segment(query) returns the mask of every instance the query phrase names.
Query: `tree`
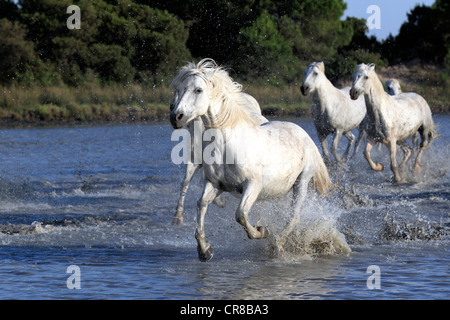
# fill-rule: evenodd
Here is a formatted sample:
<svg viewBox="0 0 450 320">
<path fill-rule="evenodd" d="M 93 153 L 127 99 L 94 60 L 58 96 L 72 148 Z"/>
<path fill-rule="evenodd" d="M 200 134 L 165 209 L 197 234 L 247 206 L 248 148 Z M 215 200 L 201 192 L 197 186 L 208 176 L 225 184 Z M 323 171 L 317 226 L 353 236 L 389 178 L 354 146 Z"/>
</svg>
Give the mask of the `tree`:
<svg viewBox="0 0 450 320">
<path fill-rule="evenodd" d="M 399 34 L 394 40 L 398 49 L 398 54 L 393 57 L 396 61 L 405 61 L 417 58 L 426 61 L 439 62 L 443 62 L 447 54 L 450 47 L 450 5 L 448 1 L 442 0 L 438 0 L 430 7 L 423 5 L 417 5 L 408 15 L 408 20 L 402 24 Z"/>
<path fill-rule="evenodd" d="M 5 18 L 11 21 L 18 21 L 20 17 L 19 13 L 19 9 L 16 4 L 13 0 L 0 0 L 0 20 L 1 18 Z"/>
<path fill-rule="evenodd" d="M 28 27 L 27 39 L 36 43 L 36 51 L 43 61 L 50 62 L 59 69 L 65 82 L 72 85 L 79 85 L 83 80 L 83 74 L 92 69 L 102 80 L 126 83 L 135 79 L 140 80 L 153 81 L 162 74 L 167 74 L 169 70 L 173 70 L 190 57 L 189 51 L 186 47 L 188 32 L 182 21 L 165 11 L 151 8 L 147 5 L 134 3 L 130 0 L 114 1 L 98 0 L 94 2 L 83 0 L 76 1 L 64 0 L 21 0 L 21 17 Z M 75 2 L 81 9 L 81 30 L 70 30 L 66 27 L 67 7 Z"/>
<path fill-rule="evenodd" d="M 12 22 L 4 18 L 0 20 L 0 83 L 6 83 L 10 82 L 14 79 L 20 78 L 25 72 L 31 72 L 36 63 L 36 57 L 32 42 L 25 40 L 26 30 L 19 22 Z"/>
<path fill-rule="evenodd" d="M 335 54 L 325 61 L 329 67 L 326 69 L 328 78 L 333 82 L 335 82 L 343 78 L 349 78 L 353 72 L 354 67 L 358 64 L 363 63 L 374 63 L 379 67 L 385 65 L 386 63 L 381 57 L 381 45 L 374 36 L 368 37 L 366 34 L 368 30 L 365 19 L 360 19 L 352 17 L 348 17 L 343 23 L 351 30 L 352 37 L 348 44 L 338 48 L 336 54 Z"/>
<path fill-rule="evenodd" d="M 243 73 L 246 77 L 255 78 L 257 77 L 266 79 L 267 77 L 272 78 L 277 82 L 292 81 L 296 70 L 292 67 L 295 65 L 295 59 L 292 53 L 292 49 L 288 41 L 286 41 L 278 31 L 276 25 L 275 20 L 266 10 L 255 21 L 251 26 L 242 29 L 237 41 L 238 45 L 238 59 L 234 62 L 239 73 Z"/>
</svg>

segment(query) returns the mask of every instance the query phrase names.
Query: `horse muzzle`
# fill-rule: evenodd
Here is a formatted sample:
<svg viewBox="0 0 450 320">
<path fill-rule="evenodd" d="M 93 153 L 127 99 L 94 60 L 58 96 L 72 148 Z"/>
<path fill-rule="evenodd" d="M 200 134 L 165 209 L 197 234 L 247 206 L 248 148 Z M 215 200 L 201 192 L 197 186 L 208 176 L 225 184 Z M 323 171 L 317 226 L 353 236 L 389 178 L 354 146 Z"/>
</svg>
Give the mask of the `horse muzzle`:
<svg viewBox="0 0 450 320">
<path fill-rule="evenodd" d="M 359 94 L 353 87 L 351 88 L 349 93 L 352 100 L 357 100 L 359 96 Z"/>
<path fill-rule="evenodd" d="M 309 87 L 303 85 L 300 87 L 301 92 L 304 96 L 308 96 L 307 95 L 309 92 Z"/>
<path fill-rule="evenodd" d="M 174 129 L 179 129 L 185 126 L 185 119 L 184 114 L 171 112 L 170 116 L 170 120 L 171 124 Z"/>
</svg>

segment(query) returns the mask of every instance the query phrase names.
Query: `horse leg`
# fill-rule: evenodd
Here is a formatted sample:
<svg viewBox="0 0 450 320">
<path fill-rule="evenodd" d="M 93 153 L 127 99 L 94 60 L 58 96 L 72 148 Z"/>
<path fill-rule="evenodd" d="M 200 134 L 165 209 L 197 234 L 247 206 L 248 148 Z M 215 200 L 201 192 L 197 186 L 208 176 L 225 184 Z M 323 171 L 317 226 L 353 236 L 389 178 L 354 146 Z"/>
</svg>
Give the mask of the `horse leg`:
<svg viewBox="0 0 450 320">
<path fill-rule="evenodd" d="M 365 129 L 365 124 L 360 124 L 359 128 L 358 129 L 358 135 L 356 140 L 355 147 L 354 151 L 353 156 L 354 157 L 359 149 L 360 144 L 362 139 L 365 139 L 367 135 L 367 133 Z"/>
<path fill-rule="evenodd" d="M 396 150 L 397 145 L 397 141 L 394 139 L 393 139 L 389 141 L 388 146 L 390 153 L 391 169 L 394 174 L 395 180 L 398 183 L 402 183 L 404 182 L 400 175 L 397 167 L 396 154 L 397 148 Z"/>
<path fill-rule="evenodd" d="M 260 192 L 262 186 L 261 183 L 250 181 L 244 188 L 242 195 L 241 201 L 235 214 L 236 221 L 242 225 L 247 233 L 248 237 L 251 239 L 260 239 L 268 237 L 268 232 L 265 227 L 259 226 L 254 227 L 249 223 L 248 218 L 248 214 L 251 208 L 257 199 Z"/>
<path fill-rule="evenodd" d="M 213 202 L 215 205 L 221 208 L 224 208 L 226 203 L 225 199 L 220 195 L 216 197 Z"/>
<path fill-rule="evenodd" d="M 180 194 L 177 206 L 176 213 L 173 218 L 172 223 L 172 224 L 177 225 L 181 225 L 183 222 L 183 218 L 184 204 L 185 198 L 190 182 L 191 181 L 193 176 L 197 170 L 200 166 L 189 161 L 186 166 L 185 176 L 182 182 Z"/>
<path fill-rule="evenodd" d="M 206 242 L 205 238 L 204 223 L 204 219 L 208 206 L 222 191 L 216 188 L 208 181 L 207 181 L 204 188 L 203 193 L 200 199 L 197 204 L 197 228 L 195 233 L 195 237 L 198 244 L 197 248 L 199 260 L 204 262 L 210 260 L 213 255 L 213 251 L 210 243 Z"/>
<path fill-rule="evenodd" d="M 281 254 L 282 254 L 284 246 L 289 235 L 295 228 L 299 224 L 300 220 L 300 209 L 306 198 L 307 193 L 308 189 L 308 184 L 312 176 L 312 175 L 304 171 L 299 175 L 294 185 L 294 195 L 295 199 L 293 199 L 293 215 L 290 221 L 278 237 L 275 242 L 276 250 Z"/>
<path fill-rule="evenodd" d="M 338 145 L 343 133 L 342 132 L 341 130 L 337 129 L 336 130 L 334 136 L 332 148 L 332 153 L 338 163 L 342 163 L 343 161 L 341 157 L 337 154 Z"/>
<path fill-rule="evenodd" d="M 377 171 L 381 171 L 383 170 L 383 166 L 382 164 L 377 162 L 373 162 L 370 155 L 370 152 L 373 147 L 376 143 L 375 141 L 370 139 L 367 143 L 364 153 L 364 155 L 369 164 L 372 169 L 373 170 Z"/>
<path fill-rule="evenodd" d="M 420 133 L 416 132 L 413 137 L 412 140 L 412 148 L 414 149 L 418 149 L 419 147 L 419 134 Z"/>
<path fill-rule="evenodd" d="M 322 150 L 324 157 L 325 162 L 328 163 L 330 162 L 330 159 L 328 147 L 327 135 L 319 133 L 318 135 L 319 141 L 322 147 Z"/>
<path fill-rule="evenodd" d="M 430 131 L 427 131 L 422 129 L 420 132 L 421 136 L 421 140 L 419 148 L 419 151 L 416 157 L 414 168 L 415 167 L 416 174 L 420 172 L 420 168 L 421 162 L 420 163 L 421 156 L 424 150 L 425 150 L 429 147 L 432 142 L 434 138 L 434 134 Z"/>
<path fill-rule="evenodd" d="M 355 137 L 353 133 L 350 131 L 346 131 L 345 133 L 344 131 L 344 135 L 348 140 L 348 145 L 346 150 L 344 154 L 344 159 L 348 162 L 350 151 L 355 141 Z"/>
<path fill-rule="evenodd" d="M 400 145 L 404 153 L 404 157 L 399 167 L 400 167 L 401 170 L 406 163 L 410 157 L 412 153 L 412 151 L 407 142 L 405 140 L 397 142 L 399 143 L 397 144 Z"/>
</svg>

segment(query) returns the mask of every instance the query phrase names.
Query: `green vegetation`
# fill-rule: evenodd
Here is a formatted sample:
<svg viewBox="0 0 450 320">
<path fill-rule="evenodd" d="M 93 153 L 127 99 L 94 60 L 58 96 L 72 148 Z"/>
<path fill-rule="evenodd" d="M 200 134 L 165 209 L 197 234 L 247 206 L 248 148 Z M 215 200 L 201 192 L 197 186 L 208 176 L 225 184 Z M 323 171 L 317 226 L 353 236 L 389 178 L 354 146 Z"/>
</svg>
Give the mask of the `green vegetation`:
<svg viewBox="0 0 450 320">
<path fill-rule="evenodd" d="M 166 0 L 162 1 L 130 0 L 0 0 L 0 121 L 10 122 L 126 121 L 166 118 L 172 93 L 168 85 L 177 69 L 188 61 L 209 57 L 228 67 L 233 78 L 244 84 L 245 91 L 256 97 L 265 113 L 282 115 L 306 113 L 309 108 L 309 100 L 301 96 L 298 88 L 302 80 L 305 68 L 311 61 L 325 61 L 327 77 L 337 84 L 348 84 L 355 65 L 362 62 L 377 64 L 377 70 L 388 76 L 390 70 L 401 81 L 405 88 L 419 92 L 428 100 L 434 111 L 448 111 L 450 79 L 450 6 L 448 1 L 438 0 L 430 7 L 418 5 L 409 14 L 398 35 L 381 42 L 366 36 L 367 27 L 364 20 L 355 18 L 341 19 L 346 8 L 345 0 L 265 0 L 261 1 L 249 0 Z M 67 29 L 66 22 L 70 15 L 66 13 L 67 7 L 74 4 L 81 8 L 81 29 Z"/>
</svg>

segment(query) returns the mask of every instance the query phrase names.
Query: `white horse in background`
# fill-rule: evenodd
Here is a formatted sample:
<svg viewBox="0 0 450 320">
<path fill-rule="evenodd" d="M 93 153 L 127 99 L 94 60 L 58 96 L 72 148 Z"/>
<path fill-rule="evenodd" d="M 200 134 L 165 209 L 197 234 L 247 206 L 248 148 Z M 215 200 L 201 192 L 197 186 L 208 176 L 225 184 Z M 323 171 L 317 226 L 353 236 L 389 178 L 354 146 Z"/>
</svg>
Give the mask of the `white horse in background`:
<svg viewBox="0 0 450 320">
<path fill-rule="evenodd" d="M 366 102 L 368 122 L 367 132 L 368 136 L 368 142 L 364 152 L 365 157 L 373 170 L 380 171 L 384 168 L 380 163 L 373 162 L 370 156 L 370 151 L 377 142 L 380 142 L 387 146 L 390 152 L 391 168 L 396 182 L 400 183 L 404 182 L 397 167 L 396 154 L 396 146 L 398 141 L 402 141 L 412 136 L 418 131 L 421 136 L 420 148 L 415 161 L 415 167 L 416 171 L 420 171 L 420 159 L 423 151 L 430 146 L 435 136 L 435 130 L 430 108 L 425 100 L 419 95 L 415 93 L 403 93 L 392 96 L 385 92 L 382 84 L 375 72 L 375 65 L 360 64 L 355 68 L 353 76 L 353 84 L 350 93 L 352 99 L 357 99 L 363 94 Z M 404 159 L 401 166 L 408 160 Z"/>
<path fill-rule="evenodd" d="M 402 93 L 401 86 L 398 80 L 396 79 L 390 79 L 385 82 L 386 92 L 391 95 L 397 95 Z"/>
<path fill-rule="evenodd" d="M 385 82 L 385 90 L 390 96 L 401 94 L 402 92 L 401 85 L 397 79 L 390 79 Z M 361 124 L 359 128 L 359 133 L 355 144 L 354 155 L 355 155 L 359 148 L 362 139 L 366 139 L 367 137 L 368 118 L 366 113 L 366 116 Z M 398 141 L 397 144 L 401 146 L 405 154 L 404 159 L 402 163 L 406 163 L 409 158 L 411 154 L 412 150 L 406 141 Z M 419 135 L 417 131 L 413 138 L 413 148 L 419 149 L 418 148 Z M 379 144 L 379 150 L 382 145 L 383 144 Z"/>
<path fill-rule="evenodd" d="M 305 72 L 305 77 L 300 89 L 304 96 L 312 94 L 312 102 L 311 107 L 313 115 L 314 124 L 317 131 L 319 140 L 321 144 L 324 157 L 326 161 L 330 160 L 328 148 L 327 136 L 333 134 L 334 136 L 331 150 L 333 155 L 340 164 L 344 161 L 337 153 L 338 144 L 343 134 L 348 140 L 348 145 L 343 157 L 347 159 L 350 151 L 355 141 L 355 137 L 351 131 L 360 125 L 366 113 L 366 109 L 364 101 L 362 97 L 356 101 L 351 100 L 349 96 L 350 87 L 346 87 L 341 89 L 336 88 L 327 78 L 325 74 L 324 62 L 314 62 L 309 64 Z"/>
<path fill-rule="evenodd" d="M 403 93 L 401 87 L 400 82 L 396 79 L 390 79 L 385 82 L 385 89 L 388 94 L 392 96 L 397 95 Z M 402 148 L 405 153 L 405 158 L 408 159 L 411 152 L 411 149 L 407 143 L 405 142 L 407 141 L 401 141 L 403 142 L 397 144 L 402 145 Z M 418 149 L 419 145 L 419 134 L 417 131 L 412 138 L 412 148 L 414 149 Z"/>
<path fill-rule="evenodd" d="M 190 183 L 194 175 L 202 166 L 202 164 L 193 162 L 195 155 L 194 144 L 200 145 L 202 142 L 202 134 L 204 131 L 204 126 L 200 119 L 197 121 L 191 122 L 187 125 L 191 139 L 191 155 L 187 160 L 184 177 L 181 184 L 180 193 L 175 214 L 172 221 L 172 224 L 177 225 L 181 225 L 183 221 L 184 204 L 187 191 Z M 264 117 L 262 116 L 259 104 L 255 98 L 243 92 L 241 94 L 243 99 L 247 101 L 243 106 L 250 113 L 257 123 L 261 124 L 269 121 Z M 220 207 L 224 207 L 226 201 L 220 196 L 213 200 L 215 204 Z M 170 105 L 170 111 L 172 111 L 177 98 L 178 98 L 176 93 Z M 200 126 L 200 134 L 196 133 L 194 123 Z"/>
<path fill-rule="evenodd" d="M 242 197 L 234 217 L 242 225 L 251 239 L 264 238 L 268 236 L 268 230 L 262 226 L 252 226 L 248 220 L 248 215 L 255 201 L 259 199 L 283 196 L 293 188 L 294 216 L 275 242 L 275 248 L 282 252 L 286 238 L 298 223 L 300 208 L 306 197 L 309 182 L 312 181 L 316 191 L 323 194 L 327 192 L 331 185 L 327 169 L 314 142 L 302 128 L 290 122 L 273 121 L 259 125 L 242 104 L 248 103 L 242 97 L 241 85 L 233 81 L 225 70 L 219 67 L 211 59 L 204 59 L 196 65 L 191 63 L 181 69 L 172 82 L 176 97 L 173 110 L 170 115 L 171 124 L 176 129 L 184 127 L 197 118 L 201 118 L 207 130 L 212 130 L 216 136 L 214 142 L 214 161 L 204 161 L 203 166 L 205 183 L 202 195 L 198 202 L 197 225 L 195 236 L 198 244 L 198 253 L 200 261 L 206 261 L 212 258 L 213 253 L 211 245 L 205 240 L 204 220 L 208 205 L 224 191 Z M 204 153 L 211 146 L 203 144 Z"/>
</svg>

